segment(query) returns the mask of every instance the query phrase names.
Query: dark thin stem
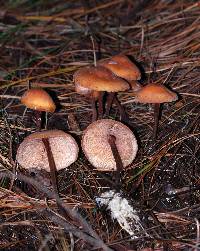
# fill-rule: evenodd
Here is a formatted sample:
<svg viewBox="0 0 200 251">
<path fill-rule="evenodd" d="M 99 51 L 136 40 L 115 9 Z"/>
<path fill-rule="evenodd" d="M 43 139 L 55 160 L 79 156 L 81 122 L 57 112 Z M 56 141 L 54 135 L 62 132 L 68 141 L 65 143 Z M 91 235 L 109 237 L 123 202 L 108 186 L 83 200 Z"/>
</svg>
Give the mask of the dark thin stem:
<svg viewBox="0 0 200 251">
<path fill-rule="evenodd" d="M 153 139 L 156 140 L 157 136 L 158 127 L 159 121 L 160 109 L 160 105 L 161 104 L 158 103 L 154 104 L 154 122 L 153 135 Z"/>
<path fill-rule="evenodd" d="M 115 92 L 110 92 L 108 93 L 107 102 L 105 114 L 106 117 L 109 116 L 111 107 L 112 107 L 113 100 L 115 95 Z"/>
<path fill-rule="evenodd" d="M 57 205 L 61 214 L 66 218 L 68 217 L 67 213 L 66 212 L 60 204 L 58 203 L 59 195 L 57 184 L 57 176 L 56 174 L 57 170 L 55 162 L 51 149 L 50 144 L 48 138 L 42 138 L 42 141 L 45 147 L 47 154 L 50 170 L 51 179 L 53 187 L 54 192 L 55 194 Z"/>
<path fill-rule="evenodd" d="M 45 147 L 45 151 L 46 149 L 49 164 L 51 177 L 53 187 L 55 194 L 55 195 L 59 197 L 59 195 L 57 185 L 57 180 L 56 173 L 57 171 L 55 162 L 51 149 L 50 145 L 49 140 L 48 138 L 42 138 L 42 141 Z"/>
<path fill-rule="evenodd" d="M 116 142 L 116 137 L 112 135 L 109 135 L 108 140 L 111 147 L 112 152 L 116 163 L 117 171 L 121 172 L 123 169 L 123 164 L 119 153 L 115 142 Z"/>
<path fill-rule="evenodd" d="M 95 99 L 93 99 L 91 100 L 92 114 L 92 122 L 96 121 L 97 119 L 97 112 L 96 103 Z"/>
<path fill-rule="evenodd" d="M 42 127 L 42 111 L 36 111 L 35 109 L 34 113 L 35 121 L 37 129 L 37 131 L 40 131 Z"/>
<path fill-rule="evenodd" d="M 109 135 L 108 137 L 108 141 L 110 145 L 112 152 L 113 155 L 116 163 L 116 167 L 117 169 L 114 176 L 117 187 L 120 187 L 120 174 L 123 169 L 123 164 L 119 153 L 116 145 L 116 137 L 112 135 Z"/>
<path fill-rule="evenodd" d="M 100 92 L 98 100 L 99 104 L 98 109 L 98 118 L 101 119 L 102 119 L 104 110 L 103 101 L 104 92 Z"/>
<path fill-rule="evenodd" d="M 128 117 L 123 107 L 117 97 L 118 96 L 114 96 L 114 101 L 116 104 L 120 113 L 121 121 L 126 122 L 124 123 L 128 123 Z"/>
</svg>

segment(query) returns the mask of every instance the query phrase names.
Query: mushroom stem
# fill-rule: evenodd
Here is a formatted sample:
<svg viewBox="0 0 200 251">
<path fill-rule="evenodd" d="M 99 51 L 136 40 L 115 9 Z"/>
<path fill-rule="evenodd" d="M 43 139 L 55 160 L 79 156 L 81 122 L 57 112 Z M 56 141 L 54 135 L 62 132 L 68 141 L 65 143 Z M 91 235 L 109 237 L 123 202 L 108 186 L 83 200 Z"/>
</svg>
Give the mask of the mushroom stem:
<svg viewBox="0 0 200 251">
<path fill-rule="evenodd" d="M 104 92 L 100 92 L 99 95 L 98 100 L 99 104 L 98 109 L 98 118 L 101 119 L 102 119 L 104 110 L 103 104 L 103 100 Z"/>
<path fill-rule="evenodd" d="M 50 145 L 49 140 L 48 138 L 42 138 L 42 141 L 45 147 L 45 149 L 47 153 L 48 160 L 50 169 L 51 179 L 53 186 L 53 187 L 56 197 L 60 197 L 59 196 L 57 185 L 57 181 L 56 174 L 57 171 L 55 162 L 51 149 Z"/>
<path fill-rule="evenodd" d="M 68 215 L 64 208 L 58 203 L 59 195 L 57 184 L 57 179 L 56 174 L 57 170 L 55 162 L 51 149 L 50 145 L 49 140 L 48 138 L 42 138 L 42 141 L 45 147 L 47 154 L 50 170 L 51 180 L 53 185 L 53 189 L 54 191 L 57 204 L 58 208 L 60 212 L 65 218 L 69 216 Z"/>
<path fill-rule="evenodd" d="M 117 169 L 115 173 L 115 178 L 114 176 L 116 184 L 119 184 L 120 182 L 120 174 L 123 169 L 123 165 L 122 160 L 118 151 L 116 144 L 116 137 L 112 135 L 109 135 L 108 137 L 108 141 L 110 145 L 112 152 L 113 155 L 116 163 L 116 167 Z"/>
<path fill-rule="evenodd" d="M 115 92 L 110 92 L 108 93 L 107 102 L 105 114 L 106 117 L 109 116 L 111 107 L 113 102 L 113 100 L 115 96 Z"/>
<path fill-rule="evenodd" d="M 117 97 L 118 96 L 114 96 L 114 101 L 116 104 L 120 113 L 121 121 L 125 122 L 126 124 L 128 121 L 128 117 L 123 107 Z"/>
<path fill-rule="evenodd" d="M 93 98 L 91 101 L 92 115 L 92 122 L 96 121 L 97 119 L 97 111 L 96 104 L 96 100 Z"/>
<path fill-rule="evenodd" d="M 154 122 L 153 135 L 153 139 L 156 140 L 157 136 L 158 126 L 159 122 L 160 108 L 160 103 L 155 103 L 154 106 Z"/>
<path fill-rule="evenodd" d="M 35 121 L 37 129 L 37 131 L 40 131 L 42 127 L 42 112 L 40 111 L 35 110 L 34 113 Z"/>
</svg>

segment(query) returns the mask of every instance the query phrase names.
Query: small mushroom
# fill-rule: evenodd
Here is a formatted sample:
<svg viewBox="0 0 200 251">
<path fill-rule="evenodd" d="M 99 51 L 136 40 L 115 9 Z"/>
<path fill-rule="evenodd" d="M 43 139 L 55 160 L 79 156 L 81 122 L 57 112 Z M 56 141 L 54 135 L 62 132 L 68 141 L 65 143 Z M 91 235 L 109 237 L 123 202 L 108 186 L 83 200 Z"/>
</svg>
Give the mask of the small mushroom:
<svg viewBox="0 0 200 251">
<path fill-rule="evenodd" d="M 31 172 L 37 171 L 47 172 L 51 172 L 52 182 L 56 193 L 58 196 L 56 177 L 56 171 L 65 168 L 69 166 L 74 162 L 75 162 L 78 156 L 78 146 L 76 142 L 72 136 L 60 130 L 48 130 L 46 131 L 36 132 L 26 137 L 20 145 L 17 151 L 16 161 L 25 169 L 27 169 Z"/>
<path fill-rule="evenodd" d="M 142 87 L 140 83 L 136 80 L 138 80 L 141 78 L 141 74 L 139 69 L 132 61 L 131 62 L 127 56 L 121 54 L 111 57 L 111 58 L 99 61 L 98 64 L 112 71 L 115 75 L 124 79 L 129 82 L 130 88 L 134 91 L 138 91 Z M 117 97 L 116 97 L 115 93 L 111 92 L 113 93 L 109 93 L 108 98 L 106 110 L 106 116 L 108 116 L 109 115 L 112 104 L 114 102 L 118 105 Z"/>
<path fill-rule="evenodd" d="M 74 74 L 74 78 L 75 86 L 81 86 L 82 89 L 85 88 L 85 92 L 88 92 L 88 90 L 92 92 L 93 107 L 93 121 L 97 118 L 94 116 L 97 112 L 94 111 L 95 108 L 94 101 L 93 93 L 100 93 L 96 96 L 98 96 L 99 106 L 99 118 L 101 118 L 103 114 L 103 96 L 104 92 L 114 92 L 123 91 L 129 89 L 129 86 L 127 82 L 113 74 L 111 71 L 101 66 L 96 66 L 98 67 L 88 67 L 82 68 L 79 70 Z"/>
<path fill-rule="evenodd" d="M 56 107 L 52 99 L 48 93 L 45 90 L 37 88 L 33 88 L 35 89 L 30 89 L 25 92 L 21 98 L 21 103 L 25 105 L 28 108 L 35 110 L 35 114 L 36 120 L 37 129 L 40 130 L 41 128 L 41 122 L 42 124 L 41 118 L 42 112 L 54 112 L 56 108 Z"/>
<path fill-rule="evenodd" d="M 157 135 L 158 125 L 159 121 L 160 105 L 161 103 L 170 102 L 176 101 L 178 98 L 177 94 L 174 92 L 168 89 L 163 85 L 154 83 L 150 83 L 137 92 L 136 91 L 135 101 L 141 103 L 153 103 L 154 105 L 154 121 L 153 138 L 156 139 Z"/>
<path fill-rule="evenodd" d="M 137 141 L 132 131 L 126 126 L 120 122 L 115 121 L 111 119 L 103 119 L 94 122 L 87 127 L 83 134 L 82 141 L 82 148 L 85 155 L 89 161 L 94 167 L 100 171 L 116 171 L 120 172 L 130 164 L 135 159 L 138 148 Z"/>
</svg>

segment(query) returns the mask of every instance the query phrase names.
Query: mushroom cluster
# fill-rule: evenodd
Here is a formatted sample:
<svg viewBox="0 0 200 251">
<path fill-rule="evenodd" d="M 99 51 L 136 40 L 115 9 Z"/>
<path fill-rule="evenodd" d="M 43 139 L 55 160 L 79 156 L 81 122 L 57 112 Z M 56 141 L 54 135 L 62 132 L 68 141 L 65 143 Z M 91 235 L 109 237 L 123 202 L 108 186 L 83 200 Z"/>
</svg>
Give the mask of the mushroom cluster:
<svg viewBox="0 0 200 251">
<path fill-rule="evenodd" d="M 99 198 L 101 204 L 107 205 L 110 209 L 113 216 L 126 231 L 133 234 L 138 227 L 143 230 L 138 214 L 133 209 L 125 198 L 121 195 L 120 190 L 122 187 L 121 173 L 128 168 L 132 168 L 131 164 L 134 160 L 137 154 L 138 146 L 136 138 L 133 132 L 123 123 L 103 117 L 108 117 L 113 103 L 117 105 L 120 115 L 122 121 L 128 121 L 127 116 L 117 97 L 117 93 L 129 90 L 133 92 L 135 97 L 134 102 L 154 104 L 154 122 L 153 137 L 156 139 L 159 119 L 160 104 L 177 100 L 177 94 L 160 84 L 152 83 L 143 86 L 137 81 L 141 79 L 141 73 L 137 66 L 124 55 L 117 55 L 108 59 L 99 61 L 96 66 L 89 66 L 82 68 L 75 72 L 74 77 L 75 88 L 76 92 L 86 97 L 90 100 L 92 108 L 92 122 L 84 131 L 82 136 L 81 145 L 83 151 L 87 159 L 96 170 L 100 172 L 112 172 L 112 178 L 116 182 L 112 182 L 113 187 Z M 58 204 L 59 193 L 57 183 L 57 171 L 61 170 L 68 167 L 77 160 L 79 149 L 78 145 L 73 137 L 64 131 L 43 129 L 42 116 L 42 112 L 54 112 L 56 107 L 52 99 L 46 91 L 42 89 L 34 88 L 25 92 L 21 99 L 21 103 L 30 109 L 34 110 L 36 122 L 36 132 L 31 134 L 25 138 L 19 146 L 17 152 L 16 159 L 20 166 L 30 172 L 34 172 L 38 176 L 45 176 L 43 182 L 45 185 L 45 179 L 51 177 L 50 187 L 54 190 L 56 200 L 59 210 L 63 213 L 63 208 Z M 130 219 L 137 226 L 133 228 L 133 224 L 129 225 Z M 113 198 L 106 199 L 107 195 L 112 195 Z M 107 102 L 104 104 L 105 97 Z M 62 215 L 66 216 L 65 211 Z"/>
<path fill-rule="evenodd" d="M 153 139 L 156 139 L 157 135 L 158 126 L 160 111 L 160 104 L 168 102 L 176 101 L 178 97 L 176 93 L 166 88 L 164 85 L 152 83 L 143 86 L 137 81 L 141 79 L 141 73 L 138 67 L 125 55 L 119 54 L 108 59 L 100 60 L 95 67 L 91 66 L 79 69 L 74 75 L 74 79 L 75 89 L 78 93 L 86 96 L 90 98 L 91 100 L 93 114 L 92 121 L 95 121 L 102 118 L 104 113 L 104 107 L 103 98 L 106 91 L 107 95 L 105 114 L 105 118 L 109 116 L 110 112 L 113 102 L 115 102 L 117 106 L 120 113 L 121 120 L 128 123 L 128 118 L 123 108 L 118 99 L 116 94 L 121 91 L 125 91 L 130 90 L 133 92 L 135 97 L 134 102 L 145 103 L 150 103 L 154 104 L 154 116 Z M 98 102 L 98 113 L 97 110 L 97 100 Z"/>
<path fill-rule="evenodd" d="M 101 119 L 105 116 L 109 116 L 110 110 L 114 101 L 119 109 L 121 120 L 126 120 L 126 115 L 124 110 L 117 97 L 118 92 L 130 90 L 133 92 L 135 97 L 134 102 L 154 104 L 154 128 L 153 132 L 154 138 L 156 138 L 158 126 L 160 105 L 161 103 L 170 102 L 177 100 L 177 94 L 160 84 L 151 83 L 143 86 L 137 81 L 141 79 L 141 73 L 138 67 L 126 56 L 120 54 L 104 60 L 100 60 L 96 66 L 89 66 L 82 68 L 75 72 L 74 77 L 75 88 L 76 92 L 90 99 L 93 113 L 92 118 L 93 123 L 89 125 L 83 133 L 81 144 L 85 155 L 94 168 L 100 171 L 110 171 L 119 174 L 132 163 L 136 156 L 138 148 L 137 141 L 133 133 L 127 126 L 120 122 L 110 119 Z M 21 99 L 21 103 L 27 107 L 35 111 L 36 123 L 37 127 L 36 132 L 25 138 L 18 148 L 16 160 L 23 168 L 31 171 L 40 170 L 50 173 L 54 189 L 58 196 L 57 182 L 56 179 L 57 175 L 57 171 L 70 166 L 78 157 L 78 145 L 72 136 L 60 130 L 42 130 L 42 121 L 41 116 L 43 112 L 54 112 L 56 107 L 52 99 L 46 91 L 42 89 L 34 88 L 25 92 Z M 103 103 L 106 96 L 106 104 Z"/>
<path fill-rule="evenodd" d="M 74 77 L 75 88 L 78 93 L 87 96 L 91 97 L 92 110 L 93 112 L 92 121 L 102 118 L 104 113 L 104 105 L 103 100 L 105 92 L 107 93 L 107 104 L 105 114 L 105 116 L 109 116 L 110 110 L 113 102 L 115 102 L 119 110 L 122 121 L 126 121 L 127 117 L 124 110 L 119 101 L 116 94 L 121 91 L 125 91 L 131 89 L 135 91 L 140 90 L 141 86 L 137 80 L 141 79 L 141 74 L 137 66 L 124 55 L 118 55 L 106 60 L 102 60 L 98 62 L 96 67 L 88 67 L 82 68 L 75 72 Z M 96 106 L 98 100 L 98 113 Z"/>
<path fill-rule="evenodd" d="M 78 92 L 83 95 L 88 96 L 88 92 L 91 99 L 93 112 L 93 116 L 92 120 L 94 121 L 97 120 L 97 115 L 96 104 L 97 98 L 99 102 L 98 117 L 98 118 L 102 118 L 103 114 L 103 100 L 104 92 L 108 92 L 109 93 L 113 92 L 124 91 L 128 89 L 129 87 L 128 83 L 126 82 L 122 79 L 118 77 L 109 70 L 107 68 L 100 66 L 96 66 L 98 67 L 88 67 L 82 68 L 75 73 L 74 76 L 75 87 Z"/>
</svg>

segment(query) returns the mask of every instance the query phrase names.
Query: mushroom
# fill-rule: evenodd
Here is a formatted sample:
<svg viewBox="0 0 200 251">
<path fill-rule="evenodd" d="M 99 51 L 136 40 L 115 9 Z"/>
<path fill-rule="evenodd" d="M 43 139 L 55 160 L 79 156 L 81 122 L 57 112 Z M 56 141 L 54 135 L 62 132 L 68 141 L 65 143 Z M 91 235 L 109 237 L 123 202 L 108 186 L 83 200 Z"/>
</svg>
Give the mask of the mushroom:
<svg viewBox="0 0 200 251">
<path fill-rule="evenodd" d="M 138 148 L 137 141 L 132 131 L 126 126 L 120 122 L 109 119 L 103 119 L 94 122 L 87 127 L 83 134 L 82 141 L 82 148 L 85 155 L 91 164 L 97 169 L 101 171 L 115 171 L 120 172 L 128 166 L 135 159 Z"/>
<path fill-rule="evenodd" d="M 98 64 L 112 71 L 115 75 L 124 79 L 128 82 L 130 86 L 133 91 L 138 91 L 142 87 L 140 83 L 138 81 L 141 77 L 141 73 L 138 67 L 131 61 L 129 59 L 127 56 L 121 54 L 111 57 L 111 58 L 99 61 Z M 106 110 L 106 116 L 108 116 L 110 112 L 110 109 L 114 100 L 118 106 L 117 96 L 116 98 L 115 93 L 111 92 L 113 93 L 109 93 L 108 98 L 108 100 Z"/>
<path fill-rule="evenodd" d="M 108 92 L 113 92 L 124 91 L 130 88 L 127 82 L 113 74 L 112 72 L 104 67 L 100 66 L 96 66 L 98 67 L 88 67 L 82 68 L 75 73 L 74 76 L 74 80 L 76 88 L 81 86 L 82 91 L 85 87 L 85 93 L 90 93 L 91 91 L 92 97 L 93 117 L 93 121 L 96 120 L 96 116 L 94 115 L 98 112 L 95 111 L 96 107 L 94 103 L 96 101 L 94 98 L 94 93 L 98 96 L 99 106 L 99 112 L 98 117 L 101 118 L 103 114 L 103 95 L 105 91 Z M 122 116 L 124 115 L 122 109 L 120 111 Z"/>
<path fill-rule="evenodd" d="M 56 108 L 55 104 L 50 96 L 45 90 L 37 88 L 33 88 L 35 89 L 30 89 L 25 92 L 21 98 L 21 103 L 25 105 L 28 108 L 35 110 L 36 124 L 38 130 L 42 129 L 41 128 L 41 122 L 42 124 L 41 118 L 42 112 L 54 112 Z"/>
<path fill-rule="evenodd" d="M 16 161 L 25 169 L 27 169 L 31 172 L 38 172 L 42 171 L 43 173 L 50 172 L 53 185 L 55 193 L 58 195 L 57 185 L 56 178 L 56 171 L 65 168 L 69 166 L 74 162 L 75 162 L 78 156 L 78 146 L 76 142 L 72 136 L 60 130 L 48 130 L 46 131 L 36 132 L 26 137 L 20 145 L 17 151 Z"/>
<path fill-rule="evenodd" d="M 154 83 L 150 83 L 145 86 L 140 90 L 137 93 L 136 91 L 135 101 L 141 103 L 153 103 L 154 105 L 154 121 L 153 138 L 156 139 L 157 135 L 158 125 L 159 121 L 160 105 L 162 103 L 176 101 L 178 98 L 177 94 L 174 92 L 168 89 L 163 85 Z"/>
</svg>

